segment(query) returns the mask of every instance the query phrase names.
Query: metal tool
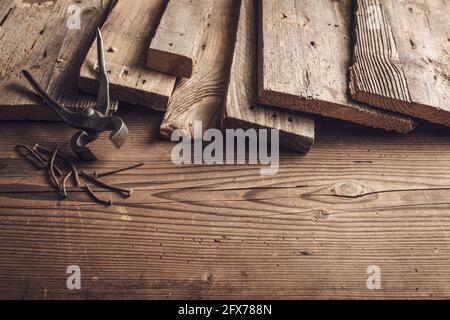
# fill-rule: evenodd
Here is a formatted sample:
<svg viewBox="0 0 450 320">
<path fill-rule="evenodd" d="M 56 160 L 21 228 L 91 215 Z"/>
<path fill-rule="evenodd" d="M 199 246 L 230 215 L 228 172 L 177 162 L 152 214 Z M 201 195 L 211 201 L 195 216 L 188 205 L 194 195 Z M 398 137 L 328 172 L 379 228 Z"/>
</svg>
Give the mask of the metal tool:
<svg viewBox="0 0 450 320">
<path fill-rule="evenodd" d="M 110 139 L 117 149 L 121 148 L 128 136 L 128 129 L 122 119 L 114 115 L 116 110 L 111 108 L 108 77 L 106 69 L 103 40 L 100 29 L 98 29 L 97 34 L 98 68 L 98 76 L 99 86 L 97 102 L 95 108 L 88 108 L 78 112 L 72 112 L 59 104 L 45 92 L 28 71 L 24 70 L 22 72 L 25 77 L 36 92 L 50 108 L 58 114 L 60 118 L 73 128 L 80 129 L 71 140 L 71 150 L 81 159 L 87 161 L 93 161 L 98 160 L 88 147 L 89 144 L 97 140 L 100 134 L 111 130 Z"/>
</svg>

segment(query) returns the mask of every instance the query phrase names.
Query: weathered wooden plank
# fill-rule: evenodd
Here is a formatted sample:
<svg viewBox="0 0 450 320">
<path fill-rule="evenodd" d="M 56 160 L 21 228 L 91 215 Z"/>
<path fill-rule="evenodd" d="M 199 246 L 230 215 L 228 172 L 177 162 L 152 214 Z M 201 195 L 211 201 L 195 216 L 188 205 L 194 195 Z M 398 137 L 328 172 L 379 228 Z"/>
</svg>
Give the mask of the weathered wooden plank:
<svg viewBox="0 0 450 320">
<path fill-rule="evenodd" d="M 260 176 L 259 166 L 174 166 L 170 158 L 171 143 L 160 141 L 158 132 L 161 116 L 145 109 L 121 114 L 134 136 L 120 151 L 112 150 L 105 136 L 94 147 L 101 160 L 93 165 L 83 164 L 82 169 L 103 171 L 142 161 L 146 164 L 137 170 L 108 178 L 111 183 L 137 187 L 131 200 L 117 197 L 118 205 L 107 208 L 95 205 L 81 193 L 69 192 L 69 198 L 62 202 L 49 190 L 45 175 L 15 153 L 13 145 L 38 140 L 50 146 L 65 144 L 74 132 L 63 124 L 48 124 L 45 131 L 39 123 L 0 123 L 0 298 L 35 299 L 115 298 L 120 299 L 249 299 L 310 298 L 314 299 L 373 298 L 448 298 L 450 294 L 450 219 L 449 215 L 450 141 L 444 131 L 420 131 L 408 136 L 389 135 L 359 127 L 324 128 L 319 121 L 320 134 L 313 149 L 308 155 L 282 154 L 279 174 L 269 178 Z M 67 290 L 67 265 L 80 265 L 82 290 Z M 381 267 L 381 290 L 369 290 L 366 285 L 369 276 L 366 271 L 371 264 Z"/>
<path fill-rule="evenodd" d="M 192 78 L 180 80 L 169 102 L 169 106 L 161 127 L 161 135 L 165 138 L 170 138 L 173 131 L 179 129 L 184 129 L 193 136 L 194 122 L 199 121 L 203 123 L 203 130 L 219 127 L 222 114 L 222 107 L 227 85 L 235 38 L 239 6 L 239 0 L 215 0 L 210 14 L 207 19 L 207 27 L 203 33 L 201 42 L 202 46 L 198 56 L 198 63 Z"/>
<path fill-rule="evenodd" d="M 358 0 L 356 14 L 356 39 L 354 53 L 353 64 L 350 69 L 350 91 L 354 99 L 385 109 L 399 112 L 427 120 L 432 122 L 450 126 L 450 80 L 449 76 L 450 72 L 450 43 L 448 35 L 450 24 L 448 17 L 450 7 L 447 1 L 434 0 L 428 1 L 422 0 L 418 1 L 364 0 Z"/>
<path fill-rule="evenodd" d="M 168 101 L 174 89 L 176 77 L 146 69 L 145 62 L 148 47 L 167 2 L 167 0 L 119 0 L 109 16 L 102 29 L 105 44 L 107 65 L 110 82 L 110 89 L 111 97 L 118 100 L 150 107 L 159 110 L 166 110 Z M 96 92 L 98 87 L 96 80 L 96 72 L 97 54 L 96 43 L 94 42 L 83 64 L 80 74 L 80 87 L 87 92 Z"/>
<path fill-rule="evenodd" d="M 352 12 L 350 0 L 338 1 L 322 1 L 319 6 L 315 0 L 261 0 L 261 27 L 258 96 L 260 103 L 294 109 L 349 121 L 373 127 L 405 133 L 411 131 L 415 125 L 410 118 L 351 101 L 348 92 L 348 70 L 351 54 L 349 40 Z"/>
<path fill-rule="evenodd" d="M 223 128 L 241 128 L 245 129 L 252 128 L 257 128 L 268 129 L 274 128 L 280 130 L 280 146 L 302 152 L 308 152 L 314 141 L 315 133 L 314 119 L 309 116 L 283 110 L 275 108 L 271 108 L 258 104 L 256 94 L 256 85 L 257 79 L 253 76 L 257 71 L 257 0 L 242 0 L 240 9 L 240 13 L 235 46 L 231 68 L 229 85 L 224 106 Z"/>
<path fill-rule="evenodd" d="M 200 42 L 204 30 L 207 26 L 207 18 L 211 11 L 214 0 L 171 0 L 168 4 L 148 51 L 146 66 L 153 70 L 187 78 L 191 78 L 198 52 L 201 48 Z"/>
<path fill-rule="evenodd" d="M 39 120 L 58 120 L 57 116 L 47 107 L 43 106 L 41 101 L 35 94 L 21 74 L 21 69 L 28 69 L 45 89 L 58 101 L 64 106 L 77 109 L 95 106 L 96 97 L 80 93 L 77 84 L 78 75 L 82 60 L 95 35 L 95 27 L 101 24 L 105 17 L 109 1 L 91 0 L 82 1 L 76 4 L 80 14 L 80 29 L 69 29 L 66 24 L 72 12 L 68 12 L 69 6 L 74 4 L 69 0 L 40 3 L 17 2 L 3 19 L 2 25 L 0 29 L 0 63 L 2 67 L 0 71 L 0 120 L 20 120 L 24 119 Z M 113 107 L 117 107 L 117 103 L 113 102 Z"/>
<path fill-rule="evenodd" d="M 355 38 L 356 39 L 353 56 L 353 63 L 350 69 L 350 91 L 354 99 L 375 106 L 386 104 L 394 104 L 398 101 L 410 101 L 410 96 L 405 75 L 402 66 L 399 61 L 398 52 L 391 28 L 385 9 L 378 0 L 358 0 L 355 16 L 356 25 Z M 369 94 L 373 91 L 374 95 Z M 365 99 L 361 98 L 368 95 Z"/>
</svg>

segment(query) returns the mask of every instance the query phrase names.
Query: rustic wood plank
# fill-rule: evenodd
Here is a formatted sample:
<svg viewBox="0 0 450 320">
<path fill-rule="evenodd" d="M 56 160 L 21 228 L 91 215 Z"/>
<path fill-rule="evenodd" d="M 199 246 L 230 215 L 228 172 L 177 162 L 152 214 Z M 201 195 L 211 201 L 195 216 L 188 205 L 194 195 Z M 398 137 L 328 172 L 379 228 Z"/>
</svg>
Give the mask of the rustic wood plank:
<svg viewBox="0 0 450 320">
<path fill-rule="evenodd" d="M 102 28 L 105 45 L 107 65 L 110 82 L 110 91 L 112 98 L 134 104 L 139 104 L 159 110 L 166 110 L 168 101 L 174 89 L 176 77 L 145 69 L 145 61 L 148 47 L 168 0 L 137 0 L 133 1 L 119 0 Z M 80 87 L 87 92 L 96 92 L 98 87 L 96 80 L 96 72 L 97 54 L 96 43 L 94 42 L 83 64 L 80 74 Z"/>
<path fill-rule="evenodd" d="M 107 5 L 109 1 L 87 0 L 77 4 L 80 8 L 81 17 L 80 30 L 67 28 L 67 20 L 70 13 L 66 11 L 73 2 L 69 0 L 41 3 L 17 2 L 4 18 L 0 30 L 0 62 L 1 68 L 0 75 L 0 120 L 20 120 L 24 119 L 39 120 L 60 120 L 48 107 L 43 106 L 41 101 L 35 94 L 21 74 L 21 69 L 28 69 L 45 89 L 61 104 L 72 109 L 81 109 L 95 106 L 96 97 L 80 93 L 77 84 L 77 79 L 82 60 L 91 42 L 95 36 L 95 27 L 101 24 L 107 13 Z M 117 108 L 117 103 L 113 102 L 113 107 Z"/>
<path fill-rule="evenodd" d="M 350 91 L 354 99 L 363 102 L 385 109 L 399 112 L 427 120 L 432 122 L 450 126 L 450 107 L 448 102 L 450 98 L 450 66 L 448 62 L 450 58 L 450 42 L 448 36 L 450 25 L 448 18 L 450 7 L 447 1 L 434 0 L 424 1 L 359 0 L 356 15 L 356 39 L 353 63 L 350 69 Z"/>
<path fill-rule="evenodd" d="M 350 91 L 352 96 L 355 100 L 367 103 L 374 106 L 379 106 L 385 104 L 398 104 L 398 101 L 411 101 L 406 78 L 402 66 L 399 61 L 398 53 L 395 41 L 385 9 L 378 0 L 357 0 L 357 5 L 355 22 L 356 26 L 355 35 L 355 44 L 353 58 L 353 63 L 350 68 Z M 399 108 L 393 107 L 391 109 L 399 111 Z M 366 98 L 362 99 L 362 95 L 364 96 L 369 95 Z M 373 91 L 374 95 L 369 94 Z"/>
<path fill-rule="evenodd" d="M 237 21 L 239 10 L 239 0 L 216 0 L 207 21 L 207 27 L 202 36 L 202 47 L 198 56 L 198 63 L 192 78 L 180 80 L 169 102 L 168 109 L 161 126 L 161 135 L 165 138 L 170 138 L 173 131 L 182 128 L 194 136 L 193 127 L 195 121 L 203 122 L 203 130 L 210 128 L 219 128 L 221 119 L 223 100 L 225 96 L 236 33 Z"/>
<path fill-rule="evenodd" d="M 94 147 L 101 160 L 93 166 L 101 171 L 143 161 L 146 166 L 107 180 L 123 186 L 136 185 L 135 197 L 128 199 L 117 198 L 119 205 L 107 208 L 95 205 L 85 195 L 72 192 L 66 201 L 60 201 L 50 192 L 44 175 L 17 155 L 13 150 L 16 143 L 40 141 L 50 146 L 65 144 L 74 131 L 58 123 L 46 125 L 46 130 L 38 123 L 12 123 L 0 123 L 0 213 L 0 298 L 35 299 L 125 298 L 150 299 L 199 299 L 360 298 L 448 298 L 450 294 L 450 219 L 449 215 L 450 141 L 444 131 L 424 131 L 401 137 L 353 126 L 328 129 L 319 123 L 320 134 L 309 155 L 282 154 L 279 174 L 269 178 L 260 176 L 259 166 L 174 166 L 170 159 L 171 143 L 159 140 L 160 115 L 145 109 L 121 114 L 134 136 L 121 151 L 112 150 L 104 136 Z M 68 291 L 66 267 L 74 264 L 80 266 L 82 291 Z M 382 290 L 367 290 L 368 265 L 379 265 L 382 273 Z M 81 168 L 91 171 L 92 167 L 85 164 Z"/>
<path fill-rule="evenodd" d="M 198 52 L 201 48 L 201 37 L 206 26 L 208 14 L 210 14 L 214 0 L 171 0 L 168 4 L 148 51 L 146 66 L 150 69 L 189 79 L 192 75 Z"/>
<path fill-rule="evenodd" d="M 226 97 L 223 124 L 224 128 L 244 129 L 253 128 L 269 129 L 274 128 L 280 130 L 280 146 L 301 152 L 308 152 L 314 141 L 315 135 L 315 130 L 314 119 L 308 116 L 275 108 L 271 108 L 258 104 L 256 94 L 256 79 L 254 75 L 257 71 L 257 1 L 253 0 L 242 0 L 240 9 L 240 13 L 235 46 L 231 68 L 229 85 Z"/>
<path fill-rule="evenodd" d="M 259 101 L 264 104 L 294 109 L 349 121 L 368 126 L 405 133 L 414 129 L 414 123 L 410 118 L 357 103 L 351 101 L 348 92 L 348 74 L 347 69 L 350 63 L 351 51 L 349 40 L 352 10 L 350 0 L 338 1 L 322 1 L 318 6 L 317 1 L 311 0 L 302 1 L 298 0 L 293 1 L 287 0 L 276 1 L 270 0 L 261 0 L 262 9 L 260 14 L 261 18 L 260 59 L 258 94 Z"/>
</svg>

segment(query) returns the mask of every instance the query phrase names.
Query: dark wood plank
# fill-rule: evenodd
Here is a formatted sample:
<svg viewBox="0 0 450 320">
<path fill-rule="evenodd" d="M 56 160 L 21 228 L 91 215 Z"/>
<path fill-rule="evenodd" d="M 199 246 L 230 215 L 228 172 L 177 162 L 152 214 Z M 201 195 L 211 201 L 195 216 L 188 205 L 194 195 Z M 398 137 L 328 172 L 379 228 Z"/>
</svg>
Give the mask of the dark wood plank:
<svg viewBox="0 0 450 320">
<path fill-rule="evenodd" d="M 66 201 L 58 201 L 50 190 L 44 176 L 15 153 L 14 144 L 38 141 L 47 145 L 65 145 L 73 132 L 62 124 L 49 124 L 44 131 L 38 123 L 0 123 L 0 219 L 0 298 L 69 298 L 157 298 L 166 299 L 189 298 L 431 298 L 448 298 L 450 294 L 450 220 L 449 216 L 450 142 L 444 131 L 419 130 L 415 135 L 399 136 L 362 128 L 335 126 L 329 129 L 320 125 L 315 146 L 306 157 L 283 152 L 279 174 L 269 178 L 260 176 L 259 166 L 175 166 L 170 162 L 171 143 L 159 141 L 159 124 L 161 119 L 157 114 L 134 108 L 134 113 L 121 113 L 130 128 L 131 136 L 123 150 L 115 151 L 104 136 L 94 147 L 101 160 L 94 167 L 104 170 L 144 160 L 146 166 L 107 180 L 125 186 L 136 185 L 136 195 L 130 199 L 117 198 L 119 205 L 107 208 L 93 204 L 84 194 L 72 192 Z M 66 267 L 80 265 L 82 274 L 82 291 L 68 291 Z M 368 290 L 366 268 L 371 265 L 379 265 L 382 273 L 382 290 Z"/>
</svg>

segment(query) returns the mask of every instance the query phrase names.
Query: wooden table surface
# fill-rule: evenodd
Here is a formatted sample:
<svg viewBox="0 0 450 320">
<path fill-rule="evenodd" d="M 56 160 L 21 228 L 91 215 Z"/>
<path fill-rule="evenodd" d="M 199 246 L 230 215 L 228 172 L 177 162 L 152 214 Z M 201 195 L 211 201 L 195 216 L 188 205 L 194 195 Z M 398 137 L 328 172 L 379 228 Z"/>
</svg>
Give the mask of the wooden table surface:
<svg viewBox="0 0 450 320">
<path fill-rule="evenodd" d="M 73 131 L 58 123 L 0 122 L 0 290 L 0 298 L 38 299 L 131 298 L 155 299 L 268 298 L 449 298 L 450 293 L 450 139 L 445 129 L 421 127 L 416 133 L 404 136 L 353 126 L 334 125 L 319 122 L 317 143 L 307 156 L 283 152 L 279 174 L 273 177 L 260 177 L 259 166 L 176 166 L 170 161 L 171 143 L 160 140 L 158 132 L 161 116 L 143 108 L 121 112 L 130 128 L 130 138 L 122 151 L 115 151 L 106 139 L 96 142 L 95 151 L 102 160 L 95 164 L 96 169 L 105 170 L 145 161 L 145 166 L 134 171 L 120 174 L 107 180 L 125 186 L 136 185 L 136 193 L 131 199 L 117 199 L 119 204 L 109 207 L 94 204 L 83 192 L 71 192 L 67 200 L 61 201 L 49 187 L 45 175 L 19 156 L 13 148 L 18 143 L 66 146 Z M 77 264 L 81 269 L 81 290 L 68 291 L 66 267 Z M 381 267 L 381 290 L 367 289 L 367 268 L 372 265 Z"/>
</svg>

